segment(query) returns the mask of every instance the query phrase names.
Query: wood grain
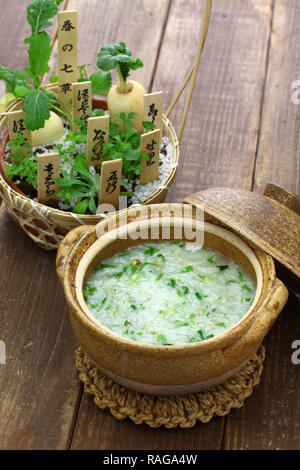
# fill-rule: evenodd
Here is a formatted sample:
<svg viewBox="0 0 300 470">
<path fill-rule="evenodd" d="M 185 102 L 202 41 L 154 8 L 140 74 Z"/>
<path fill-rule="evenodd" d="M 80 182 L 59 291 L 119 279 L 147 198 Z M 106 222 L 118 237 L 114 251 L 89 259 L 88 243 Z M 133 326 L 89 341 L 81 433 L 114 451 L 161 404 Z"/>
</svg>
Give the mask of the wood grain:
<svg viewBox="0 0 300 470">
<path fill-rule="evenodd" d="M 118 421 L 111 416 L 110 412 L 100 410 L 95 406 L 91 397 L 84 394 L 82 400 L 77 423 L 72 444 L 72 449 L 83 450 L 87 449 L 138 450 L 171 450 L 220 449 L 222 444 L 222 439 L 224 422 L 224 418 L 219 417 L 206 424 L 200 424 L 191 429 L 181 429 L 169 430 L 164 428 L 158 429 L 152 429 L 145 425 L 136 425 L 128 419 L 122 421 Z"/>
<path fill-rule="evenodd" d="M 6 343 L 7 355 L 6 365 L 0 366 L 0 421 L 1 449 L 59 449 L 66 448 L 80 390 L 74 369 L 74 350 L 76 343 L 70 326 L 66 305 L 55 272 L 55 254 L 46 252 L 36 246 L 15 224 L 2 207 L 0 213 L 1 262 L 0 275 L 0 302 L 1 308 L 0 325 L 1 339 Z"/>
<path fill-rule="evenodd" d="M 69 323 L 66 303 L 55 273 L 55 254 L 42 251 L 20 230 L 1 207 L 0 212 L 0 340 L 6 341 L 7 365 L 0 365 L 0 449 L 146 449 L 150 450 L 209 449 L 285 449 L 300 448 L 298 389 L 300 369 L 291 363 L 292 345 L 299 331 L 299 300 L 291 296 L 287 305 L 266 339 L 266 359 L 261 382 L 241 409 L 232 411 L 228 417 L 215 419 L 206 425 L 200 424 L 189 430 L 151 429 L 145 425 L 137 426 L 129 420 L 118 422 L 109 412 L 98 410 L 90 396 L 83 394 L 74 366 L 75 339 Z M 211 25 L 200 65 L 199 74 L 186 129 L 181 142 L 180 166 L 176 182 L 170 194 L 170 200 L 179 201 L 188 194 L 206 187 L 225 185 L 263 191 L 266 182 L 274 181 L 299 194 L 299 145 L 298 128 L 300 108 L 291 102 L 291 81 L 300 79 L 299 27 L 300 7 L 297 0 L 276 0 L 273 12 L 273 0 L 214 0 Z M 79 63 L 90 63 L 89 72 L 95 71 L 96 54 L 103 44 L 125 40 L 135 56 L 144 60 L 146 66 L 132 76 L 141 81 L 150 92 L 163 90 L 165 111 L 175 95 L 194 59 L 205 1 L 193 0 L 131 0 L 129 9 L 127 0 L 70 0 L 61 6 L 79 10 Z M 1 0 L 0 41 L 5 45 L 0 52 L 0 64 L 21 69 L 27 66 L 28 58 L 23 40 L 30 31 L 24 18 L 29 1 Z M 177 104 L 171 119 L 178 129 L 185 103 L 185 94 Z M 57 50 L 55 44 L 51 73 L 55 73 Z M 55 36 L 55 24 L 51 31 Z"/>
<path fill-rule="evenodd" d="M 7 356 L 6 365 L 0 365 L 0 449 L 62 449 L 68 446 L 70 432 L 77 409 L 76 405 L 82 389 L 76 378 L 73 355 L 76 342 L 70 327 L 66 305 L 55 272 L 55 253 L 50 254 L 38 248 L 16 225 L 1 206 L 0 215 L 0 303 L 1 307 L 0 324 L 0 339 L 6 343 Z M 6 47 L 1 47 L 0 63 L 10 68 L 24 69 L 28 64 L 28 57 L 23 40 L 31 31 L 25 19 L 27 6 L 31 1 L 22 2 L 15 0 L 8 2 L 1 0 L 0 43 Z M 55 25 L 48 32 L 55 34 Z"/>
<path fill-rule="evenodd" d="M 299 48 L 294 46 L 300 41 L 299 23 L 300 19 L 300 4 L 296 1 L 276 0 L 274 10 L 268 69 L 267 73 L 259 142 L 255 172 L 254 191 L 263 192 L 267 182 L 273 182 L 299 194 L 299 164 L 300 160 L 299 133 L 300 105 L 292 104 L 292 81 L 300 79 L 300 57 Z M 300 404 L 297 398 L 300 384 L 300 367 L 292 363 L 291 358 L 293 352 L 292 343 L 299 338 L 300 324 L 300 298 L 291 295 L 287 305 L 266 339 L 266 357 L 262 381 L 254 395 L 243 409 L 230 414 L 226 422 L 224 442 L 225 448 L 244 449 L 300 449 L 299 421 L 300 411 Z"/>
<path fill-rule="evenodd" d="M 298 397 L 300 382 L 299 365 L 294 365 L 290 359 L 294 351 L 291 347 L 293 341 L 299 338 L 299 330 L 300 322 L 299 315 L 300 301 L 292 294 L 285 308 L 265 340 L 266 356 L 261 382 L 254 390 L 252 397 L 248 399 L 244 407 L 239 410 L 233 410 L 227 418 L 224 436 L 224 449 L 299 449 L 300 445 L 299 423 L 300 407 Z"/>
<path fill-rule="evenodd" d="M 300 19 L 300 3 L 296 0 L 276 0 L 275 4 L 269 63 L 264 102 L 255 178 L 254 190 L 263 192 L 265 185 L 269 182 L 275 183 L 298 194 L 300 193 L 300 104 L 296 105 L 292 101 L 292 94 L 296 91 L 291 88 L 293 81 L 300 80 L 300 51 L 298 46 L 300 39 L 299 23 Z"/>
<path fill-rule="evenodd" d="M 210 187 L 224 186 L 251 189 L 252 180 L 251 176 L 255 157 L 258 129 L 258 118 L 260 110 L 266 65 L 267 49 L 270 30 L 271 11 L 272 0 L 249 0 L 245 1 L 229 0 L 218 0 L 213 3 L 211 22 L 205 46 L 201 57 L 197 81 L 185 130 L 180 145 L 179 173 L 168 199 L 172 201 L 179 201 L 193 192 Z M 165 109 L 176 94 L 194 60 L 205 2 L 177 0 L 173 0 L 159 59 L 152 91 L 164 90 Z M 186 93 L 177 104 L 170 118 L 177 130 L 181 119 Z"/>
<path fill-rule="evenodd" d="M 28 66 L 28 56 L 26 52 L 27 47 L 24 43 L 24 38 L 30 36 L 30 27 L 25 20 L 26 16 L 26 9 L 30 2 L 29 0 L 21 2 L 18 0 L 11 0 L 8 2 L 5 0 L 0 0 L 0 6 L 1 10 L 0 25 L 1 48 L 0 55 L 0 64 L 13 69 L 17 68 L 22 70 L 22 66 Z M 14 34 L 10 34 L 13 30 Z"/>
</svg>

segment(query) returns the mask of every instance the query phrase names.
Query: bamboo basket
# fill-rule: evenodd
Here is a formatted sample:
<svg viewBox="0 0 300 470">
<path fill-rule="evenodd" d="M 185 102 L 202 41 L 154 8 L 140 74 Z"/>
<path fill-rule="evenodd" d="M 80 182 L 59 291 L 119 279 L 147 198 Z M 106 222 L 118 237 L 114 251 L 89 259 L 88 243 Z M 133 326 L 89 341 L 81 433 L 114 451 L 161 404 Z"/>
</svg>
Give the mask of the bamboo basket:
<svg viewBox="0 0 300 470">
<path fill-rule="evenodd" d="M 95 225 L 103 219 L 103 215 L 99 214 L 95 215 L 81 215 L 52 208 L 34 201 L 12 187 L 10 183 L 4 175 L 0 174 L 0 194 L 6 209 L 11 216 L 21 228 L 31 239 L 41 247 L 47 250 L 53 250 L 57 249 L 61 241 L 68 232 L 81 225 Z M 174 181 L 177 170 L 179 159 L 179 145 L 186 121 L 196 80 L 201 55 L 205 42 L 208 30 L 210 19 L 212 0 L 206 0 L 206 4 L 199 42 L 195 60 L 181 87 L 165 114 L 163 114 L 163 135 L 167 136 L 173 148 L 173 161 L 170 173 L 162 185 L 146 199 L 142 202 L 145 204 L 154 204 L 163 202 L 167 196 L 168 192 Z M 191 83 L 179 131 L 177 135 L 168 117 L 191 78 Z M 2 145 L 3 151 L 8 140 L 7 117 L 3 113 L 0 117 L 0 134 L 3 140 Z M 22 108 L 23 100 L 15 100 L 7 107 L 6 111 L 14 111 Z M 55 85 L 48 85 L 49 89 L 55 91 Z"/>
</svg>

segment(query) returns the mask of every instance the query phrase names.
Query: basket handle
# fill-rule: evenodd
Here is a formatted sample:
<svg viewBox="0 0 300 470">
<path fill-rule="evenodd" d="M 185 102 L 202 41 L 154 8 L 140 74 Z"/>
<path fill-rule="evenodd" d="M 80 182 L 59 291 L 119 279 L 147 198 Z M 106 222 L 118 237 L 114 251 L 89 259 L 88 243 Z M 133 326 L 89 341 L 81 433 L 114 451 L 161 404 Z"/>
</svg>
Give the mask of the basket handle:
<svg viewBox="0 0 300 470">
<path fill-rule="evenodd" d="M 178 135 L 178 140 L 181 140 L 182 135 L 186 121 L 190 106 L 193 92 L 197 76 L 199 66 L 200 58 L 206 39 L 208 31 L 210 21 L 212 5 L 212 0 L 206 0 L 206 4 L 201 32 L 198 45 L 197 52 L 195 60 L 182 85 L 177 94 L 173 100 L 165 114 L 167 118 L 173 109 L 185 88 L 191 77 L 192 78 L 185 108 Z"/>
</svg>

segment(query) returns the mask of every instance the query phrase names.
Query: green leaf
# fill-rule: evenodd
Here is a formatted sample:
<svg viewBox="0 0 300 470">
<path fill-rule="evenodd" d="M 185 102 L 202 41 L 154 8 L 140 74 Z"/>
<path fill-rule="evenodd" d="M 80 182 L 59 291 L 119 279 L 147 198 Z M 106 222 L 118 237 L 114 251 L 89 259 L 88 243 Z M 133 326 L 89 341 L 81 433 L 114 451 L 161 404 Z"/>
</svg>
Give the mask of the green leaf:
<svg viewBox="0 0 300 470">
<path fill-rule="evenodd" d="M 181 267 L 180 272 L 188 272 L 193 271 L 193 267 L 191 266 L 187 266 L 182 268 Z"/>
<path fill-rule="evenodd" d="M 229 266 L 227 265 L 221 265 L 217 267 L 221 270 L 219 271 L 223 271 L 227 269 L 228 269 Z"/>
<path fill-rule="evenodd" d="M 149 121 L 142 121 L 143 128 L 147 131 L 154 130 L 156 127 L 156 125 Z"/>
<path fill-rule="evenodd" d="M 53 75 L 49 77 L 49 82 L 51 83 L 55 83 L 57 82 L 59 77 L 55 75 Z"/>
<path fill-rule="evenodd" d="M 197 331 L 197 332 L 203 341 L 204 339 L 205 341 L 205 337 L 202 330 L 201 329 Z"/>
<path fill-rule="evenodd" d="M 92 85 L 92 90 L 93 94 L 100 94 L 98 95 L 104 94 L 108 92 L 110 88 L 112 79 L 111 80 L 111 75 L 112 74 L 99 71 L 90 75 L 89 80 L 91 81 Z"/>
<path fill-rule="evenodd" d="M 23 108 L 26 113 L 26 117 L 24 122 L 27 129 L 32 130 L 36 130 L 44 127 L 45 122 L 50 116 L 50 110 L 49 108 L 50 100 L 48 95 L 42 91 L 34 90 L 29 92 L 25 98 L 24 104 L 24 108 Z"/>
<path fill-rule="evenodd" d="M 137 68 L 142 68 L 144 64 L 143 63 L 140 59 L 136 59 L 136 61 L 133 61 L 131 64 L 131 69 L 134 70 L 139 69 Z"/>
<path fill-rule="evenodd" d="M 89 167 L 85 157 L 84 155 L 77 155 L 75 158 L 75 167 L 77 171 L 81 169 L 88 170 L 89 172 Z"/>
<path fill-rule="evenodd" d="M 14 95 L 18 98 L 24 98 L 29 92 L 30 94 L 30 89 L 22 85 L 16 85 L 14 91 Z"/>
<path fill-rule="evenodd" d="M 105 112 L 103 110 L 99 109 L 94 109 L 91 114 L 91 118 L 92 117 L 104 116 L 105 114 Z"/>
<path fill-rule="evenodd" d="M 163 343 L 166 343 L 167 341 L 166 337 L 162 334 L 158 334 L 160 335 L 157 335 L 157 339 Z"/>
<path fill-rule="evenodd" d="M 41 89 L 41 91 L 45 92 L 44 93 L 49 99 L 51 101 L 57 102 L 57 98 L 54 93 L 50 92 L 46 90 Z"/>
<path fill-rule="evenodd" d="M 30 67 L 26 70 L 31 78 L 33 78 L 35 87 L 38 88 L 39 84 L 39 77 L 47 73 L 50 69 L 48 64 L 51 54 L 52 50 L 51 45 L 51 39 L 49 35 L 45 32 L 41 32 L 34 36 L 29 39 L 29 51 L 28 49 Z"/>
<path fill-rule="evenodd" d="M 39 32 L 47 28 L 53 24 L 49 20 L 57 14 L 58 10 L 57 2 L 54 0 L 35 0 L 27 7 L 27 20 L 31 27 L 32 31 L 32 36 L 36 35 Z M 27 39 L 24 41 L 26 42 L 29 40 Z"/>
<path fill-rule="evenodd" d="M 84 199 L 78 202 L 77 203 L 73 209 L 73 212 L 79 214 L 85 214 L 87 209 L 89 205 L 89 199 Z"/>
<path fill-rule="evenodd" d="M 131 150 L 129 151 L 125 151 L 124 154 L 124 158 L 129 161 L 139 161 L 140 159 L 140 152 L 137 150 Z"/>
<path fill-rule="evenodd" d="M 15 95 L 15 90 L 16 86 L 19 86 L 28 87 L 28 79 L 27 75 L 23 72 L 21 72 L 18 70 L 14 70 L 14 71 L 3 66 L 0 66 L 0 80 L 4 80 L 6 82 L 7 86 L 7 93 L 11 93 Z"/>
<path fill-rule="evenodd" d="M 138 113 L 132 112 L 131 111 L 128 115 L 128 119 L 134 119 L 138 117 Z"/>
<path fill-rule="evenodd" d="M 91 199 L 90 197 L 89 205 L 90 206 L 88 206 L 91 213 L 96 214 L 97 209 L 94 198 L 93 196 Z"/>
<path fill-rule="evenodd" d="M 97 65 L 100 70 L 107 71 L 111 71 L 117 67 L 121 82 L 127 79 L 130 70 L 135 70 L 143 66 L 143 62 L 139 59 L 133 60 L 131 58 L 132 53 L 126 46 L 125 42 L 121 42 L 118 44 L 110 44 L 101 48 L 97 56 Z"/>
</svg>

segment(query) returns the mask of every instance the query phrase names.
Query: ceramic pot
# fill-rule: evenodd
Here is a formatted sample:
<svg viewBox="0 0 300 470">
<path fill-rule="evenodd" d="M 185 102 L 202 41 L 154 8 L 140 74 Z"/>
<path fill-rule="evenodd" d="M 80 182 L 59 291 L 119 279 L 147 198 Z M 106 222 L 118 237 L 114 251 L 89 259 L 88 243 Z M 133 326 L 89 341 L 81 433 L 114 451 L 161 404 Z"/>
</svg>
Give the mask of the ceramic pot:
<svg viewBox="0 0 300 470">
<path fill-rule="evenodd" d="M 233 260 L 248 272 L 257 285 L 255 298 L 249 310 L 239 322 L 225 332 L 205 341 L 179 346 L 159 346 L 140 343 L 117 335 L 99 323 L 88 310 L 83 297 L 82 286 L 89 275 L 101 261 L 131 246 L 154 241 L 148 232 L 148 238 L 140 239 L 131 239 L 139 231 L 146 233 L 150 226 L 159 233 L 157 241 L 163 241 L 163 228 L 170 227 L 170 239 L 189 241 L 184 232 L 180 238 L 174 233 L 184 226 L 194 230 L 195 238 L 203 229 L 203 225 L 196 212 L 182 218 L 185 204 L 161 204 L 153 206 L 146 206 L 146 213 L 133 213 L 132 208 L 117 214 L 114 223 L 112 217 L 100 223 L 97 227 L 87 226 L 79 227 L 68 234 L 60 245 L 57 257 L 57 271 L 69 306 L 71 322 L 76 336 L 83 349 L 103 373 L 124 386 L 141 392 L 157 394 L 181 394 L 199 392 L 221 383 L 241 369 L 250 358 L 254 355 L 285 304 L 288 294 L 287 290 L 281 281 L 277 279 L 272 257 L 250 242 L 246 242 L 231 231 L 212 223 L 204 222 L 204 244 L 208 249 L 212 249 Z"/>
</svg>

